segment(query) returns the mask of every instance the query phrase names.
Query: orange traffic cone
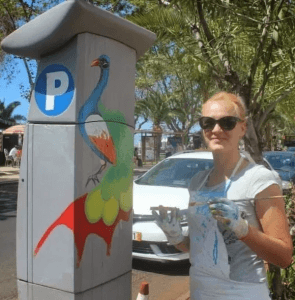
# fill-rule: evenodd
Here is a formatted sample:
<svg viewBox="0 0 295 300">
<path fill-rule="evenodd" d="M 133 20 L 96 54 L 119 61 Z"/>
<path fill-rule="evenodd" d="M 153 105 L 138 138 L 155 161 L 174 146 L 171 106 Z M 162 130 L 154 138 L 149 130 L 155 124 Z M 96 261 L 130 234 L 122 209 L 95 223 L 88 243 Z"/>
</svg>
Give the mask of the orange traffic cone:
<svg viewBox="0 0 295 300">
<path fill-rule="evenodd" d="M 149 293 L 149 286 L 148 282 L 145 282 L 145 281 L 141 283 L 140 290 L 138 295 L 136 299 L 137 300 L 148 300 L 149 296 L 148 297 Z"/>
</svg>

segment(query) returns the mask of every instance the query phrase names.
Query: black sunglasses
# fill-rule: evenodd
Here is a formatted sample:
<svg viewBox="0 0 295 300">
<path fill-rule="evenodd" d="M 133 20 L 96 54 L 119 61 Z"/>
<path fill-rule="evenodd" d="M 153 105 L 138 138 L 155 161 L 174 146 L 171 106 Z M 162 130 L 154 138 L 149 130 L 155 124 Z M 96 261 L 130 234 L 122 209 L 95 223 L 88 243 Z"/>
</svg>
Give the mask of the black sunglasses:
<svg viewBox="0 0 295 300">
<path fill-rule="evenodd" d="M 223 130 L 228 131 L 233 130 L 238 122 L 242 122 L 242 120 L 236 117 L 232 116 L 227 116 L 217 120 L 213 118 L 209 117 L 201 117 L 199 120 L 200 127 L 205 130 L 213 130 L 216 124 L 220 124 L 219 125 Z"/>
</svg>

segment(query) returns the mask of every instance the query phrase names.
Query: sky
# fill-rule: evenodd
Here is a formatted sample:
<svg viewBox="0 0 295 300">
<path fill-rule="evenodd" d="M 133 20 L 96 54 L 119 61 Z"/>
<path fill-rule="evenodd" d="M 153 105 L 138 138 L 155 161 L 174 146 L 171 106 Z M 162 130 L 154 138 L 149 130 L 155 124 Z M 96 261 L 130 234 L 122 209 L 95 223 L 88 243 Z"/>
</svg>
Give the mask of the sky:
<svg viewBox="0 0 295 300">
<path fill-rule="evenodd" d="M 29 102 L 21 97 L 21 92 L 19 86 L 21 84 L 28 86 L 28 78 L 24 67 L 22 63 L 20 61 L 19 66 L 19 72 L 9 85 L 7 85 L 7 82 L 3 79 L 5 78 L 0 77 L 0 100 L 5 100 L 5 106 L 6 106 L 10 103 L 16 101 L 20 101 L 22 104 L 15 109 L 13 114 L 20 114 L 26 117 L 27 117 L 28 113 L 29 106 Z"/>
</svg>

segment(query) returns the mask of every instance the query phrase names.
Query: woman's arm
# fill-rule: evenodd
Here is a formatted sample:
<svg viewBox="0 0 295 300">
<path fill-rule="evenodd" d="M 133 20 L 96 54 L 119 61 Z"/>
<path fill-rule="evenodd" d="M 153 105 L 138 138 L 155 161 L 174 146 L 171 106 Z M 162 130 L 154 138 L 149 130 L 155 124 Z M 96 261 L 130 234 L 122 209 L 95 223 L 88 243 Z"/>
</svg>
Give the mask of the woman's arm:
<svg viewBox="0 0 295 300">
<path fill-rule="evenodd" d="M 183 241 L 180 243 L 176 245 L 174 245 L 175 247 L 176 248 L 181 251 L 184 252 L 189 252 L 190 250 L 190 241 L 189 237 L 185 237 Z"/>
<path fill-rule="evenodd" d="M 261 224 L 263 232 L 254 227 L 249 225 L 249 232 L 245 237 L 241 239 L 250 248 L 261 258 L 268 262 L 269 262 L 282 268 L 286 268 L 291 264 L 293 248 L 292 239 L 289 232 L 289 227 L 285 212 L 285 203 L 283 197 L 279 198 L 271 199 L 270 197 L 282 195 L 278 185 L 273 184 L 255 196 L 257 199 L 262 198 L 270 198 L 269 200 L 255 201 L 256 207 L 256 214 Z"/>
</svg>

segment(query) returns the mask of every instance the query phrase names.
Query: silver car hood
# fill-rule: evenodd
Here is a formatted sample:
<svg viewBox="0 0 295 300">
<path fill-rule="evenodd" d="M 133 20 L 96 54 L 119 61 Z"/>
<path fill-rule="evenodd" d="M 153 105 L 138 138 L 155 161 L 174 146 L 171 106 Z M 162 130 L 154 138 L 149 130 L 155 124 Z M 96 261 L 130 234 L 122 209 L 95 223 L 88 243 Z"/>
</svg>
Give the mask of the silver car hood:
<svg viewBox="0 0 295 300">
<path fill-rule="evenodd" d="M 150 215 L 151 213 L 150 207 L 157 206 L 161 205 L 166 206 L 176 207 L 180 209 L 187 209 L 189 201 L 189 193 L 187 188 L 175 187 L 154 186 L 148 185 L 139 185 L 134 182 L 133 185 L 133 204 L 134 214 Z"/>
</svg>

